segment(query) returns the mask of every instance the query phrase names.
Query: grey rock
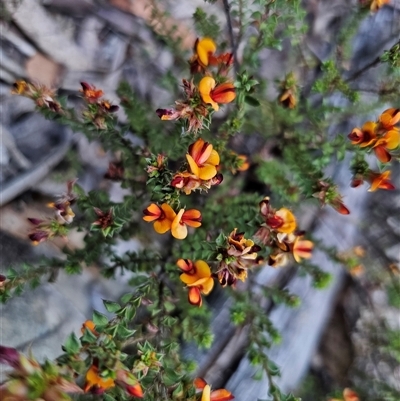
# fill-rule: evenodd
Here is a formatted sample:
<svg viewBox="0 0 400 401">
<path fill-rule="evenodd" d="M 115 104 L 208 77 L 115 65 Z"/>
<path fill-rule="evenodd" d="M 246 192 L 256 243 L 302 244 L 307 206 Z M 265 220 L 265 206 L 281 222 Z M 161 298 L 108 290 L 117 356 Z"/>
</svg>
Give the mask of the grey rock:
<svg viewBox="0 0 400 401">
<path fill-rule="evenodd" d="M 60 336 L 66 336 L 70 330 L 77 330 L 78 322 L 84 322 L 84 317 L 65 297 L 60 294 L 52 284 L 44 284 L 33 290 L 28 291 L 21 296 L 13 298 L 5 304 L 0 306 L 1 344 L 21 349 L 36 341 L 36 344 L 40 344 L 39 339 L 45 340 L 49 335 L 56 332 L 60 332 Z M 57 350 L 52 348 L 49 357 L 54 356 L 59 350 L 60 343 L 58 343 Z M 71 323 L 71 327 L 63 323 L 68 321 Z M 35 354 L 35 348 L 32 349 Z"/>
<path fill-rule="evenodd" d="M 56 61 L 72 69 L 79 70 L 86 70 L 91 68 L 91 65 L 83 50 L 79 48 L 73 40 L 74 30 L 69 20 L 63 19 L 59 17 L 55 18 L 41 6 L 38 0 L 16 2 L 9 0 L 4 1 L 5 8 L 12 16 L 13 21 L 18 25 L 37 47 L 41 49 Z"/>
</svg>

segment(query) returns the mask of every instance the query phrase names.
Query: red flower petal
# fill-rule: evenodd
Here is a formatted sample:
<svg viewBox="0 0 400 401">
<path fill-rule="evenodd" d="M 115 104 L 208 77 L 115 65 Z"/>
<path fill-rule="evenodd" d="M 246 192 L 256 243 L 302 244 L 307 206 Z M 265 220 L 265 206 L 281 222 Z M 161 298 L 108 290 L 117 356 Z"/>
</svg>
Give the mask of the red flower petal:
<svg viewBox="0 0 400 401">
<path fill-rule="evenodd" d="M 202 305 L 202 300 L 201 296 L 200 289 L 196 287 L 190 287 L 188 293 L 188 299 L 190 304 L 201 307 L 200 306 Z"/>
</svg>

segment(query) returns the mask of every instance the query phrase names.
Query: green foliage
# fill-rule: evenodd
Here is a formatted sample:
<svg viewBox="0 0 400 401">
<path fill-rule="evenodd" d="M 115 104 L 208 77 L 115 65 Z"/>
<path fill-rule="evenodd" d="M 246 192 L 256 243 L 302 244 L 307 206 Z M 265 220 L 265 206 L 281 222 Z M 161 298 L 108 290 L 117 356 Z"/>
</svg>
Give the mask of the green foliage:
<svg viewBox="0 0 400 401">
<path fill-rule="evenodd" d="M 208 15 L 204 10 L 200 8 L 196 8 L 195 14 L 194 12 L 193 17 L 196 29 L 202 37 L 209 37 L 217 40 L 220 35 L 220 25 L 215 15 Z"/>
<path fill-rule="evenodd" d="M 380 59 L 382 62 L 387 63 L 392 67 L 400 67 L 400 42 L 399 42 L 394 45 L 388 50 L 384 51 Z"/>
<path fill-rule="evenodd" d="M 343 79 L 334 61 L 328 60 L 329 61 L 323 62 L 321 67 L 323 74 L 322 78 L 316 80 L 313 86 L 313 90 L 318 93 L 325 95 L 331 93 L 335 90 L 342 92 L 351 102 L 356 102 L 360 99 L 358 93 L 351 89 L 347 83 Z"/>
<path fill-rule="evenodd" d="M 195 55 L 191 59 L 191 76 L 177 76 L 175 68 L 158 79 L 171 93 L 170 109 L 155 110 L 124 81 L 117 90 L 129 123 L 120 125 L 114 113 L 116 107 L 83 91 L 83 111 L 80 115 L 68 105 L 68 99 L 44 92 L 44 87 L 21 86 L 21 94 L 31 98 L 45 117 L 83 133 L 113 155 L 120 169 L 118 179 L 128 193 L 121 202 L 112 202 L 107 191 L 98 188 L 87 193 L 77 185 L 69 185 L 67 196 L 55 204 L 56 215 L 49 223 L 33 222 L 37 242 L 67 235 L 72 228 L 84 232 L 84 248 L 78 249 L 64 248 L 65 259 L 47 260 L 37 266 L 26 265 L 19 269 L 9 268 L 0 283 L 0 302 L 6 302 L 11 296 L 20 294 L 26 285 L 38 287 L 42 277 L 52 279 L 60 268 L 69 274 L 79 274 L 85 266 L 97 265 L 106 279 L 128 271 L 131 290 L 118 301 L 103 300 L 107 315 L 95 310 L 91 322 L 85 322 L 81 337 L 71 333 L 63 345 L 64 354 L 57 358 L 57 365 L 43 364 L 42 371 L 59 379 L 56 366 L 63 367 L 66 378 L 92 392 L 90 374 L 97 380 L 97 386 L 108 386 L 102 396 L 106 401 L 126 401 L 137 384 L 144 388 L 146 401 L 161 399 L 179 401 L 198 399 L 192 382 L 196 364 L 183 360 L 181 347 L 182 341 L 207 350 L 213 346 L 214 336 L 211 327 L 212 312 L 206 301 L 206 284 L 222 285 L 223 296 L 230 298 L 230 322 L 248 332 L 246 354 L 257 370 L 254 379 L 268 379 L 270 399 L 274 401 L 297 401 L 293 395 L 282 393 L 275 381 L 281 370 L 268 356 L 268 349 L 281 342 L 281 335 L 268 317 L 268 311 L 278 303 L 297 308 L 302 300 L 283 287 L 256 284 L 257 267 L 276 256 L 292 259 L 303 227 L 286 228 L 292 223 L 284 220 L 289 208 L 296 210 L 307 200 L 318 199 L 321 204 L 341 209 L 341 196 L 333 179 L 327 172 L 333 162 L 343 162 L 347 152 L 353 152 L 352 173 L 368 180 L 369 168 L 364 155 L 373 148 L 354 150 L 343 132 L 333 137 L 331 132 L 351 115 L 371 110 L 372 106 L 363 104 L 352 82 L 364 69 L 345 79 L 343 70 L 350 57 L 350 46 L 355 29 L 365 16 L 366 12 L 356 12 L 342 22 L 343 30 L 338 34 L 336 53 L 321 63 L 305 52 L 306 14 L 300 0 L 223 1 L 228 24 L 227 36 L 216 17 L 198 7 L 192 18 L 199 35 L 214 38 L 219 48 L 206 64 Z M 261 56 L 266 48 L 289 53 L 289 64 L 297 67 L 291 71 L 284 67 L 276 82 L 276 99 L 266 98 L 267 89 L 273 89 L 260 72 Z M 175 54 L 178 67 L 183 63 L 181 43 L 168 19 L 169 15 L 152 0 L 151 4 L 154 34 Z M 398 42 L 364 70 L 380 62 L 389 64 L 389 72 L 378 91 L 381 99 L 398 101 L 399 65 L 399 46 Z M 305 261 L 300 264 L 298 273 L 310 276 L 314 288 L 324 289 L 333 277 L 315 263 Z M 35 372 L 24 377 L 31 398 L 41 399 L 48 383 Z M 143 245 L 143 249 L 116 254 L 117 241 L 135 238 Z M 398 331 L 388 333 L 385 345 L 395 360 L 399 361 Z M 327 97 L 336 93 L 344 94 L 350 107 L 344 110 L 331 104 Z M 391 306 L 400 306 L 399 286 L 392 282 L 387 289 Z M 319 248 L 335 261 L 340 261 L 334 250 L 325 248 L 321 242 Z M 199 81 L 205 77 L 214 77 L 207 94 Z M 251 169 L 246 172 L 246 157 L 237 153 L 240 146 L 249 157 Z M 210 273 L 192 263 L 200 260 L 208 262 Z M 188 227 L 187 237 L 178 240 L 177 230 Z M 217 102 L 228 112 L 214 115 Z M 154 237 L 153 223 L 157 233 L 166 229 L 165 237 Z M 237 46 L 246 41 L 239 61 Z M 318 66 L 318 80 L 308 82 Z M 223 288 L 248 280 L 231 291 Z M 182 78 L 184 93 L 177 93 Z M 82 400 L 94 397 L 82 394 Z M 208 142 L 198 143 L 200 137 Z"/>
<path fill-rule="evenodd" d="M 400 284 L 398 280 L 394 280 L 389 284 L 387 285 L 386 290 L 387 291 L 389 304 L 394 307 L 400 309 Z"/>
</svg>

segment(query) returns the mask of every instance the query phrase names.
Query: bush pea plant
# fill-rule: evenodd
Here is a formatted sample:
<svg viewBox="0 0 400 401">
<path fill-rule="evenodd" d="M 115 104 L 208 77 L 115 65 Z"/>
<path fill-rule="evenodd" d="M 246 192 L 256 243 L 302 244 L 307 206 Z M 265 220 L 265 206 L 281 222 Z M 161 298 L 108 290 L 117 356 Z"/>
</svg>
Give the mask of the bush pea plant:
<svg viewBox="0 0 400 401">
<path fill-rule="evenodd" d="M 357 25 L 389 1 L 361 1 L 353 6 L 338 35 L 337 52 L 317 66 L 317 61 L 304 52 L 304 42 L 307 32 L 304 13 L 299 0 L 223 0 L 228 30 L 222 30 L 215 17 L 198 8 L 193 16 L 198 37 L 187 60 L 186 75 L 171 80 L 180 93 L 173 105 L 161 105 L 157 109 L 143 101 L 125 81 L 118 87 L 119 103 L 104 98 L 102 89 L 82 81 L 79 91 L 82 101 L 81 109 L 70 107 L 68 100 L 49 88 L 21 80 L 14 85 L 13 94 L 32 98 L 41 114 L 86 135 L 114 155 L 104 179 L 117 181 L 130 192 L 120 203 L 111 202 L 107 192 L 99 189 L 85 193 L 77 180 L 66 182 L 66 192 L 49 205 L 54 211 L 54 217 L 46 220 L 32 215 L 29 239 L 36 245 L 60 236 L 66 241 L 72 227 L 85 232 L 83 249 L 64 249 L 65 258 L 48 260 L 19 271 L 10 268 L 0 281 L 0 297 L 3 302 L 21 293 L 25 284 L 38 285 L 41 279 L 60 269 L 78 275 L 84 267 L 97 263 L 104 276 L 111 279 L 121 272 L 130 271 L 132 290 L 117 302 L 105 300 L 104 305 L 112 319 L 95 310 L 92 319 L 82 323 L 81 336 L 71 334 L 62 346 L 63 353 L 56 360 L 39 363 L 33 355 L 25 356 L 12 348 L 0 347 L 0 362 L 10 365 L 12 369 L 0 387 L 0 398 L 5 401 L 92 399 L 118 401 L 140 398 L 147 400 L 223 401 L 235 398 L 228 389 L 213 389 L 211 384 L 195 376 L 196 365 L 182 355 L 182 342 L 195 342 L 199 348 L 209 348 L 213 341 L 206 298 L 217 286 L 232 300 L 231 319 L 236 326 L 251 326 L 247 351 L 251 362 L 260 366 L 270 384 L 269 400 L 297 400 L 292 394 L 284 394 L 273 382 L 279 370 L 268 357 L 268 348 L 281 337 L 269 320 L 259 302 L 259 296 L 249 284 L 261 269 L 299 267 L 313 278 L 315 286 L 323 288 L 329 281 L 329 275 L 312 262 L 313 247 L 312 233 L 303 231 L 295 215 L 298 205 L 318 203 L 345 215 L 351 214 L 333 179 L 325 171 L 334 159 L 344 162 L 345 153 L 351 154 L 352 188 L 368 183 L 370 192 L 395 189 L 390 179 L 391 163 L 399 160 L 399 124 L 400 42 L 389 49 L 383 49 L 380 58 L 345 80 L 343 67 Z M 328 140 L 328 127 L 353 115 L 369 112 L 373 106 L 363 103 L 353 80 L 378 64 L 384 70 L 374 107 L 392 103 L 372 121 L 365 119 L 362 125 Z M 303 72 L 288 71 L 276 82 L 268 82 L 260 76 L 260 54 L 263 49 L 280 49 L 289 42 L 291 53 Z M 278 288 L 265 288 L 265 295 L 292 308 L 299 304 L 299 297 Z M 118 239 L 126 240 L 135 237 L 144 245 L 139 250 L 116 255 L 113 246 Z M 247 153 L 238 150 L 238 143 L 247 143 L 255 136 L 260 144 L 271 144 L 274 150 L 267 158 L 259 146 Z M 350 103 L 346 111 L 323 100 L 333 94 L 341 94 Z M 180 58 L 179 42 L 166 34 L 162 41 Z M 358 259 L 341 257 L 340 261 L 351 269 L 358 268 Z M 344 389 L 343 400 L 358 400 L 357 394 L 351 389 Z M 265 96 L 267 85 L 275 86 L 278 96 L 272 99 Z M 120 123 L 114 114 L 123 107 L 128 123 Z M 309 80 L 310 73 L 317 67 L 320 73 Z M 239 58 L 239 44 L 245 44 Z M 154 16 L 162 21 L 162 13 Z M 131 141 L 132 135 L 141 141 Z"/>
</svg>

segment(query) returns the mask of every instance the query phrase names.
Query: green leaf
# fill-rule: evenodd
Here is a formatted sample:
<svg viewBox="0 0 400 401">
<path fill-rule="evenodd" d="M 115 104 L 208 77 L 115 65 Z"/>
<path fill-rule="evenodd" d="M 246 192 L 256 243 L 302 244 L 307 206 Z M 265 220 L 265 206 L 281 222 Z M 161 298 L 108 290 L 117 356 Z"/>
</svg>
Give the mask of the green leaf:
<svg viewBox="0 0 400 401">
<path fill-rule="evenodd" d="M 96 325 L 102 326 L 108 324 L 109 321 L 107 317 L 103 314 L 97 311 L 94 311 L 93 314 L 93 319 L 92 319 L 95 325 L 98 326 Z"/>
<path fill-rule="evenodd" d="M 111 313 L 115 313 L 121 309 L 121 306 L 116 302 L 111 301 L 107 300 L 103 300 L 103 303 L 107 311 Z"/>
<path fill-rule="evenodd" d="M 250 105 L 256 107 L 260 106 L 260 102 L 255 98 L 251 96 L 247 95 L 245 98 L 245 102 Z"/>
<path fill-rule="evenodd" d="M 6 273 L 6 277 L 11 280 L 12 280 L 18 277 L 18 274 L 16 270 L 12 268 L 9 268 Z"/>
<path fill-rule="evenodd" d="M 63 347 L 65 351 L 69 354 L 75 354 L 79 352 L 81 346 L 80 342 L 76 336 L 75 333 L 71 333 L 66 340 Z"/>
<path fill-rule="evenodd" d="M 126 293 L 128 294 L 124 294 L 121 298 L 121 302 L 125 304 L 126 303 L 128 303 L 131 299 L 133 295 L 131 294 L 133 293 Z"/>
<path fill-rule="evenodd" d="M 279 368 L 273 361 L 269 360 L 268 360 L 267 364 L 268 372 L 269 372 L 271 376 L 278 376 L 280 375 L 280 371 Z"/>
<path fill-rule="evenodd" d="M 82 344 L 87 343 L 93 343 L 97 341 L 97 339 L 96 335 L 92 333 L 89 329 L 86 328 L 84 331 L 83 335 L 80 340 Z"/>
<path fill-rule="evenodd" d="M 131 337 L 135 334 L 136 330 L 131 330 L 127 328 L 122 325 L 119 325 L 117 331 L 118 335 L 124 339 Z"/>
</svg>

